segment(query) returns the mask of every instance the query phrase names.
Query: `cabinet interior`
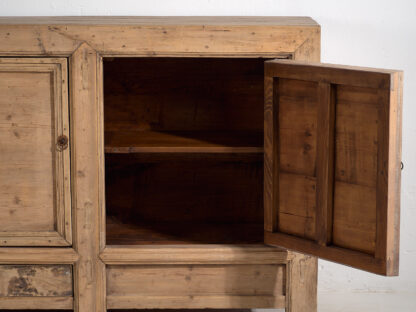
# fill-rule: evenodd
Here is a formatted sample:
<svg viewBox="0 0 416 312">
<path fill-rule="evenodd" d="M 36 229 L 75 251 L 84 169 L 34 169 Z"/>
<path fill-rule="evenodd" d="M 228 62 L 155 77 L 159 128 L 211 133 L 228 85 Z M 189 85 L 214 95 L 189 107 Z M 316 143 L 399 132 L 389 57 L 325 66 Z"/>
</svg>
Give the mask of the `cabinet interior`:
<svg viewBox="0 0 416 312">
<path fill-rule="evenodd" d="M 208 243 L 225 244 L 257 243 L 263 241 L 263 126 L 264 58 L 174 58 L 144 57 L 140 58 L 104 58 L 104 102 L 106 209 L 106 240 L 108 245 L 163 244 L 195 244 Z"/>
</svg>

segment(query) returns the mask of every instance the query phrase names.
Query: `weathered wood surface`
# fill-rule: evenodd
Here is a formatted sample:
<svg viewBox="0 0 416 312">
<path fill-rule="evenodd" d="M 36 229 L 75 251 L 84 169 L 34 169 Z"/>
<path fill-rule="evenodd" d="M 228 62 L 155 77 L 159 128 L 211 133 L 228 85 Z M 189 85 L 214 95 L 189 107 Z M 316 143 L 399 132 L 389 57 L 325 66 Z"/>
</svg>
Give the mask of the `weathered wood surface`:
<svg viewBox="0 0 416 312">
<path fill-rule="evenodd" d="M 320 49 L 320 27 L 316 22 L 307 17 L 175 17 L 143 17 L 121 18 L 117 17 L 95 18 L 85 17 L 77 18 L 1 18 L 0 23 L 0 35 L 1 41 L 0 54 L 9 55 L 70 55 L 83 42 L 87 42 L 93 48 L 103 55 L 126 55 L 171 56 L 186 55 L 190 56 L 219 55 L 234 57 L 251 56 L 249 57 L 267 56 L 271 57 L 286 54 L 294 54 L 296 59 L 308 59 L 319 61 Z"/>
<path fill-rule="evenodd" d="M 73 293 L 72 288 L 72 266 L 68 265 L 0 265 L 0 297 L 72 297 Z"/>
<path fill-rule="evenodd" d="M 290 312 L 317 311 L 317 289 L 318 267 L 318 258 L 292 252 L 290 252 L 291 258 L 288 263 L 286 269 L 286 304 L 285 311 Z"/>
<path fill-rule="evenodd" d="M 107 308 L 225 308 L 284 308 L 285 278 L 285 265 L 259 265 L 192 265 L 156 266 L 152 265 L 136 266 L 108 266 L 107 271 Z"/>
<path fill-rule="evenodd" d="M 313 64 L 282 60 L 266 62 L 266 79 L 274 79 L 279 83 L 269 83 L 267 87 L 279 90 L 266 90 L 265 112 L 278 111 L 278 118 L 266 120 L 266 128 L 274 129 L 265 133 L 265 177 L 275 181 L 274 187 L 279 190 L 277 195 L 269 185 L 265 194 L 266 210 L 277 210 L 267 215 L 276 217 L 278 221 L 266 221 L 270 223 L 277 222 L 278 226 L 271 230 L 266 227 L 266 242 L 304 252 L 380 274 L 398 275 L 399 210 L 401 119 L 401 72 L 396 71 L 323 64 Z M 293 84 L 289 114 L 285 105 L 289 97 L 283 86 Z M 305 181 L 305 177 L 317 184 L 307 189 L 303 184 L 294 181 Z M 298 176 L 291 183 L 286 183 L 287 174 Z M 295 194 L 304 200 L 297 201 L 285 199 Z M 318 145 L 308 143 L 308 136 L 314 137 Z M 301 219 L 315 219 L 312 223 L 295 221 Z M 289 210 L 290 219 L 280 217 Z M 302 131 L 287 132 L 287 129 L 298 128 Z M 274 137 L 279 136 L 278 147 Z"/>
<path fill-rule="evenodd" d="M 0 309 L 3 311 L 26 312 L 43 312 L 47 311 L 49 312 L 72 311 L 73 303 L 73 297 L 0 297 Z"/>
<path fill-rule="evenodd" d="M 71 244 L 71 211 L 69 153 L 68 149 L 57 149 L 57 138 L 63 135 L 69 138 L 69 128 L 67 78 L 67 61 L 63 58 L 50 58 L 46 59 L 36 58 L 0 58 L 0 134 L 0 246 L 65 246 Z"/>
<path fill-rule="evenodd" d="M 79 312 L 101 312 L 105 311 L 102 275 L 104 271 L 103 263 L 98 259 L 100 246 L 100 225 L 101 215 L 100 211 L 102 202 L 99 197 L 101 184 L 99 171 L 104 169 L 98 167 L 102 133 L 97 131 L 101 117 L 98 112 L 100 111 L 98 79 L 99 59 L 97 52 L 84 42 L 70 59 L 71 69 L 70 75 L 71 79 L 71 116 L 73 141 L 71 146 L 73 150 L 72 157 L 73 188 L 74 222 L 74 247 L 79 255 L 79 260 L 74 266 L 74 311 Z"/>
<path fill-rule="evenodd" d="M 71 135 L 72 163 L 74 219 L 74 251 L 70 249 L 52 249 L 4 248 L 0 250 L 0 263 L 27 263 L 29 258 L 35 263 L 74 263 L 74 311 L 105 311 L 105 266 L 98 258 L 100 251 L 105 248 L 104 175 L 103 138 L 104 128 L 102 100 L 102 55 L 111 56 L 237 57 L 260 57 L 264 58 L 289 57 L 301 60 L 319 60 L 320 48 L 320 28 L 313 20 L 306 18 L 263 17 L 259 18 L 222 17 L 152 18 L 98 18 L 92 17 L 78 18 L 65 17 L 61 18 L 0 18 L 0 55 L 11 56 L 69 56 L 71 97 Z M 147 264 L 152 261 L 189 265 L 192 261 L 212 265 L 212 261 L 224 266 L 234 264 L 274 267 L 286 259 L 286 255 L 244 246 L 229 250 L 219 248 L 218 254 L 211 254 L 210 250 L 191 252 L 184 250 L 163 249 L 164 255 L 158 260 L 151 249 L 144 253 L 128 250 L 124 247 L 107 252 L 108 248 L 102 253 L 102 260 L 121 265 L 125 263 Z M 25 309 L 50 309 L 54 308 L 69 309 L 73 308 L 73 297 L 17 298 L 0 298 L 2 308 Z M 264 305 L 285 307 L 285 296 L 274 296 L 211 296 L 211 306 L 231 306 L 237 304 L 242 307 Z M 127 306 L 148 308 L 139 296 L 127 297 L 125 303 L 119 300 L 111 301 Z M 164 304 L 169 307 L 173 305 L 182 306 L 190 302 L 191 297 L 167 298 Z M 195 306 L 206 304 L 206 298 L 202 296 L 192 298 Z M 157 297 L 146 297 L 152 302 L 157 302 Z M 277 276 L 273 271 L 267 279 Z M 256 122 L 255 128 L 262 128 L 260 123 Z"/>
<path fill-rule="evenodd" d="M 210 244 L 208 245 L 188 245 L 152 246 L 109 246 L 104 249 L 100 256 L 104 263 L 110 265 L 135 264 L 284 264 L 292 255 L 283 249 L 259 245 L 220 245 Z"/>
<path fill-rule="evenodd" d="M 11 247 L 13 248 L 2 247 L 0 250 L 0 264 L 67 264 L 74 264 L 78 259 L 78 254 L 71 248 L 42 248 L 38 247 L 32 248 L 23 248 L 21 247 L 17 248 Z"/>
</svg>

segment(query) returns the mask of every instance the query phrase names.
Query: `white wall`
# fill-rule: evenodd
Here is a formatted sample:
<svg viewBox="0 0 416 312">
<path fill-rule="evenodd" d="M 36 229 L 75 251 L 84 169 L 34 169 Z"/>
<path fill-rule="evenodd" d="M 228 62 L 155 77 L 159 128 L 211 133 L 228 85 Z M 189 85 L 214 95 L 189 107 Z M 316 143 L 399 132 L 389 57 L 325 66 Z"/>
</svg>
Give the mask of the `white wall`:
<svg viewBox="0 0 416 312">
<path fill-rule="evenodd" d="M 237 0 L 175 0 L 147 0 L 143 1 L 125 0 L 90 0 L 86 1 L 74 0 L 61 1 L 45 0 L 1 0 L 0 5 L 0 16 L 61 15 L 260 15 L 282 15 L 311 16 L 322 25 L 322 62 L 400 69 L 405 71 L 403 125 L 403 160 L 405 167 L 402 176 L 402 204 L 400 276 L 395 278 L 384 278 L 320 260 L 319 269 L 319 293 L 320 311 L 403 311 L 416 311 L 416 135 L 416 1 L 408 0 L 383 0 L 375 1 L 355 0 L 343 1 Z"/>
</svg>

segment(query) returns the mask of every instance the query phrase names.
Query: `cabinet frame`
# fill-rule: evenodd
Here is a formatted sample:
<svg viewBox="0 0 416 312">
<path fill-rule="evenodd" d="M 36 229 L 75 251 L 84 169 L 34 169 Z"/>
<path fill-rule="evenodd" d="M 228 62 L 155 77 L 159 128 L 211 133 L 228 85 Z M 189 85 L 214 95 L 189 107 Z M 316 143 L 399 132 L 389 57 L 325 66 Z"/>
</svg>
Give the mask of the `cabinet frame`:
<svg viewBox="0 0 416 312">
<path fill-rule="evenodd" d="M 0 56 L 17 57 L 25 56 L 36 57 L 67 57 L 69 61 L 70 133 L 73 222 L 73 246 L 70 253 L 61 258 L 57 257 L 58 248 L 39 249 L 36 260 L 40 262 L 52 261 L 57 264 L 69 262 L 74 264 L 74 294 L 73 307 L 75 312 L 106 312 L 105 283 L 106 264 L 103 260 L 109 249 L 105 244 L 104 152 L 103 131 L 102 57 L 138 57 L 142 56 L 197 57 L 242 57 L 289 58 L 308 61 L 320 61 L 320 27 L 311 18 L 287 17 L 256 18 L 244 17 L 167 17 L 153 17 L 125 18 L 121 17 L 93 18 L 60 17 L 56 18 L 0 18 L 0 37 L 4 38 L 0 47 Z M 316 311 L 316 282 L 317 262 L 315 257 L 307 257 L 309 261 L 302 260 L 304 256 L 299 256 L 299 266 L 289 257 L 285 262 L 289 273 L 287 280 L 300 283 L 290 283 L 286 298 L 286 308 L 292 312 L 304 311 L 306 305 L 309 311 Z M 26 249 L 21 249 L 16 257 L 11 257 L 0 248 L 0 263 L 7 262 L 33 263 L 24 253 Z M 301 284 L 306 281 L 316 281 L 313 285 Z M 33 307 L 44 307 L 47 302 L 38 305 L 34 302 Z M 136 255 L 135 248 L 131 248 L 132 255 Z M 128 264 L 128 260 L 119 260 L 124 264 Z M 0 301 L 0 308 L 6 307 Z M 310 275 L 305 279 L 305 271 Z M 259 246 L 266 249 L 271 247 Z"/>
</svg>

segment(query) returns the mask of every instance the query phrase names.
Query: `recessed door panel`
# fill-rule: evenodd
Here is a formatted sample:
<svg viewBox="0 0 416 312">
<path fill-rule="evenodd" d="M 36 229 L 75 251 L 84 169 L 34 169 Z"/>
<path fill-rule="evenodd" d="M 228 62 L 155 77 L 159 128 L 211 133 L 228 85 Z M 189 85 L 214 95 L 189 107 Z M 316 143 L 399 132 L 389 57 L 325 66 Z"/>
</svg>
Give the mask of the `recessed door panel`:
<svg viewBox="0 0 416 312">
<path fill-rule="evenodd" d="M 384 70 L 321 64 L 311 64 L 280 60 L 266 62 L 265 71 L 265 242 L 310 254 L 357 268 L 384 275 L 398 275 L 401 138 L 401 103 L 402 75 L 400 71 Z"/>
<path fill-rule="evenodd" d="M 63 58 L 0 58 L 0 208 L 0 246 L 63 246 L 71 244 L 70 190 L 69 133 L 67 78 L 67 60 Z"/>
</svg>

